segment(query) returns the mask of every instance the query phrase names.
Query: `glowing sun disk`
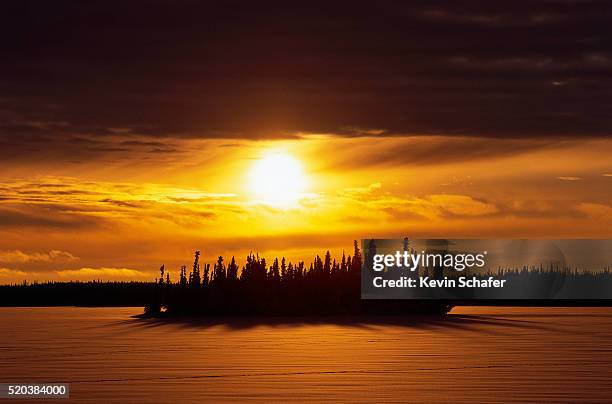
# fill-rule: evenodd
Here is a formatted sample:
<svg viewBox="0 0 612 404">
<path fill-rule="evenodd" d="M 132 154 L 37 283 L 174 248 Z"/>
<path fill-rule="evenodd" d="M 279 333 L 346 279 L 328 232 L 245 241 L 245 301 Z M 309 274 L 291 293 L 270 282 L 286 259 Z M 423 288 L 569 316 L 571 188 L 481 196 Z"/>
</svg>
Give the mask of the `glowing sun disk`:
<svg viewBox="0 0 612 404">
<path fill-rule="evenodd" d="M 304 175 L 300 161 L 289 155 L 284 153 L 270 153 L 255 162 L 249 172 L 249 187 L 252 193 L 261 201 L 277 207 L 286 207 L 292 205 L 300 199 L 306 187 L 306 179 Z"/>
</svg>

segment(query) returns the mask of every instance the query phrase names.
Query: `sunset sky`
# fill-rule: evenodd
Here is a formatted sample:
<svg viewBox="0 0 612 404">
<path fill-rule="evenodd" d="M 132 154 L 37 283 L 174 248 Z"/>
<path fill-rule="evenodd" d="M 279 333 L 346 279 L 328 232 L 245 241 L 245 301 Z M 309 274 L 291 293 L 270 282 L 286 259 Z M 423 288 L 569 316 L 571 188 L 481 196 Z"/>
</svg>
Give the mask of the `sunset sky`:
<svg viewBox="0 0 612 404">
<path fill-rule="evenodd" d="M 396 2 L 345 7 L 315 2 L 300 6 L 269 2 L 204 4 L 200 2 L 20 2 L 0 8 L 0 283 L 28 280 L 115 279 L 152 279 L 164 263 L 175 279 L 179 264 L 189 265 L 195 248 L 202 250 L 204 262 L 213 262 L 218 255 L 235 256 L 241 264 L 249 251 L 306 260 L 329 249 L 336 255 L 351 249 L 352 240 L 368 237 L 513 238 L 610 238 L 612 234 L 612 32 L 609 28 L 612 4 L 604 2 L 532 2 L 519 8 L 512 2 Z"/>
</svg>

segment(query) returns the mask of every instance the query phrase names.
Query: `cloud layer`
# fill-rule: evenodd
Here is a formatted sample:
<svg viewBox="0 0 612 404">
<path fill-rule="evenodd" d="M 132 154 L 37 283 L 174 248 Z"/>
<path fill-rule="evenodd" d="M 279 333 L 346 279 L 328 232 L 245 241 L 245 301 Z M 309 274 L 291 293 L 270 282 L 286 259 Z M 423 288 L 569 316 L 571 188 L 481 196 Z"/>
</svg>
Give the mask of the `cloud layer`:
<svg viewBox="0 0 612 404">
<path fill-rule="evenodd" d="M 119 154 L 137 151 L 162 156 L 178 150 L 170 139 L 185 138 L 273 139 L 298 137 L 304 133 L 326 133 L 341 136 L 398 136 L 420 134 L 466 135 L 492 137 L 609 136 L 612 123 L 607 101 L 611 95 L 612 33 L 609 29 L 612 4 L 598 1 L 534 1 L 529 7 L 509 1 L 432 2 L 383 2 L 345 5 L 314 1 L 299 5 L 271 2 L 230 5 L 187 1 L 180 6 L 165 1 L 91 2 L 58 1 L 30 6 L 25 3 L 7 7 L 0 16 L 0 50 L 6 63 L 0 65 L 0 155 L 3 159 L 21 157 L 49 149 L 62 155 L 64 143 L 81 146 L 71 159 L 86 159 L 96 154 Z"/>
<path fill-rule="evenodd" d="M 40 272 L 0 267 L 0 284 L 8 284 L 21 283 L 24 281 L 30 282 L 63 281 L 90 281 L 94 280 L 107 281 L 151 281 L 155 279 L 152 274 L 132 269 L 122 268 L 82 268 L 67 270 L 48 271 Z"/>
<path fill-rule="evenodd" d="M 80 259 L 69 252 L 57 250 L 52 250 L 48 252 L 39 252 L 25 253 L 20 250 L 14 250 L 12 251 L 0 251 L 0 263 L 17 263 L 40 262 L 70 262 L 77 261 Z"/>
<path fill-rule="evenodd" d="M 460 237 L 610 237 L 610 187 L 612 60 L 612 3 L 600 1 L 532 1 L 528 7 L 511 1 L 431 1 L 351 3 L 240 2 L 100 1 L 84 2 L 59 0 L 52 2 L 19 2 L 3 8 L 0 23 L 0 115 L 0 278 L 27 276 L 71 278 L 150 276 L 163 262 L 174 268 L 188 260 L 194 248 L 205 248 L 205 256 L 249 253 L 250 249 L 302 258 L 317 248 L 343 248 L 355 238 L 375 236 Z M 280 209 L 256 202 L 245 190 L 245 173 L 264 150 L 282 149 L 301 160 L 313 185 L 294 208 Z"/>
</svg>

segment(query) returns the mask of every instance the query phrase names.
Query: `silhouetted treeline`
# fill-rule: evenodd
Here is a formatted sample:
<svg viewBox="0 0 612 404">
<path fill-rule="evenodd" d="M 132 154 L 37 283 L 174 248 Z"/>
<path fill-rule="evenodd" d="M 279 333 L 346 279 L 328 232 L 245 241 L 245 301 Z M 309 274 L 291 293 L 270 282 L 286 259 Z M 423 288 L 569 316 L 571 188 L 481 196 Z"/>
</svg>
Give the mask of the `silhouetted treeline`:
<svg viewBox="0 0 612 404">
<path fill-rule="evenodd" d="M 91 282 L 60 282 L 26 283 L 11 285 L 0 285 L 0 306 L 143 306 L 149 303 L 158 291 L 156 283 L 152 282 L 109 282 L 93 281 Z"/>
<path fill-rule="evenodd" d="M 240 266 L 233 256 L 227 263 L 220 255 L 213 264 L 202 263 L 199 250 L 195 252 L 194 259 L 190 266 L 182 266 L 173 275 L 162 264 L 158 280 L 151 282 L 53 282 L 0 285 L 0 306 L 145 306 L 145 313 L 152 315 L 178 316 L 183 315 L 310 315 L 375 313 L 387 314 L 430 313 L 445 313 L 452 307 L 443 302 L 395 301 L 362 301 L 360 292 L 361 253 L 355 240 L 353 252 L 335 260 L 328 251 L 322 258 L 318 255 L 307 265 L 303 262 L 291 263 L 284 258 L 275 259 L 270 263 L 256 254 L 249 254 Z"/>
<path fill-rule="evenodd" d="M 499 269 L 497 275 L 489 271 L 483 276 L 497 276 L 497 279 L 505 279 L 512 288 L 521 288 L 525 291 L 529 289 L 534 290 L 538 288 L 546 291 L 547 295 L 556 299 L 589 299 L 610 300 L 612 293 L 612 274 L 608 266 L 599 271 L 589 271 L 566 267 L 560 268 L 551 266 L 547 267 L 542 266 L 536 267 L 509 268 Z M 509 292 L 513 291 L 508 287 Z"/>
<path fill-rule="evenodd" d="M 344 255 L 337 261 L 328 251 L 322 259 L 318 254 L 308 266 L 302 261 L 294 263 L 283 258 L 275 258 L 270 264 L 266 259 L 250 253 L 241 267 L 232 256 L 228 263 L 221 255 L 212 266 L 200 263 L 200 251 L 196 251 L 190 271 L 185 265 L 179 269 L 178 280 L 173 282 L 165 267 L 161 265 L 157 297 L 146 305 L 145 312 L 150 315 L 243 315 L 262 315 L 353 314 L 367 312 L 384 313 L 447 312 L 451 307 L 441 302 L 391 301 L 362 301 L 360 293 L 360 276 L 362 257 L 356 240 L 352 254 Z"/>
</svg>

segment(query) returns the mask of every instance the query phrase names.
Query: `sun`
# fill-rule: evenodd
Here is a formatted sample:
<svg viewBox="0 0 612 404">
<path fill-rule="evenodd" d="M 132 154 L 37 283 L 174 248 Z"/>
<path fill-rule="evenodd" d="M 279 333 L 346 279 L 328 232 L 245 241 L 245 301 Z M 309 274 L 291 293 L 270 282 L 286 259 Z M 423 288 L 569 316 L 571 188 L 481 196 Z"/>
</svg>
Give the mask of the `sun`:
<svg viewBox="0 0 612 404">
<path fill-rule="evenodd" d="M 307 183 L 300 161 L 287 153 L 281 152 L 269 152 L 255 162 L 249 171 L 248 180 L 249 188 L 257 200 L 276 207 L 286 208 L 292 206 L 303 196 Z"/>
</svg>

